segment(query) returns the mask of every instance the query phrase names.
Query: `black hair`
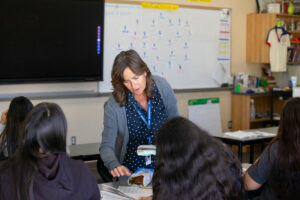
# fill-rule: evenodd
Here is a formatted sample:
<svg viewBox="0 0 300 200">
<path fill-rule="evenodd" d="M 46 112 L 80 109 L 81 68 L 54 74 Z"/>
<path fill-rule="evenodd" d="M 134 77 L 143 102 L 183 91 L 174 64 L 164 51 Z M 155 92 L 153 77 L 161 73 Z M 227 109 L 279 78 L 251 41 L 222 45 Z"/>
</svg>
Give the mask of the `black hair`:
<svg viewBox="0 0 300 200">
<path fill-rule="evenodd" d="M 279 199 L 295 199 L 297 194 L 299 198 L 299 187 L 295 187 L 300 184 L 300 178 L 299 174 L 300 170 L 300 109 L 300 98 L 293 98 L 287 101 L 281 113 L 280 122 L 277 136 L 271 141 L 268 147 L 269 153 L 268 151 L 270 157 L 270 147 L 273 143 L 278 142 L 278 151 L 277 156 L 276 163 L 272 171 L 270 185 L 278 198 Z"/>
<path fill-rule="evenodd" d="M 240 164 L 238 160 L 231 150 L 190 121 L 182 117 L 176 117 L 165 123 L 158 131 L 156 137 L 156 151 L 157 159 L 153 179 L 153 200 L 170 199 L 174 200 L 179 199 L 198 199 L 213 200 L 220 199 L 226 200 L 233 199 L 243 199 L 243 191 L 242 172 Z"/>
<path fill-rule="evenodd" d="M 20 97 L 16 97 L 11 101 L 7 114 L 5 127 L 1 135 L 0 144 L 0 152 L 4 153 L 5 152 L 2 152 L 7 150 L 8 157 L 11 157 L 15 152 L 18 146 L 20 135 L 20 131 L 23 127 L 23 123 L 25 119 L 25 118 L 29 112 L 33 107 L 33 105 L 29 99 L 23 96 L 18 96 Z"/>
<path fill-rule="evenodd" d="M 4 162 L 0 169 L 1 170 L 5 170 L 13 176 L 10 177 L 11 186 L 15 192 L 15 199 L 22 200 L 30 200 L 29 193 L 31 184 L 33 180 L 33 175 L 39 160 L 48 155 L 59 154 L 57 153 L 66 152 L 66 142 L 67 124 L 65 116 L 61 108 L 56 103 L 40 103 L 32 109 L 26 118 L 24 124 L 24 129 L 22 132 L 22 143 L 13 157 Z"/>
</svg>

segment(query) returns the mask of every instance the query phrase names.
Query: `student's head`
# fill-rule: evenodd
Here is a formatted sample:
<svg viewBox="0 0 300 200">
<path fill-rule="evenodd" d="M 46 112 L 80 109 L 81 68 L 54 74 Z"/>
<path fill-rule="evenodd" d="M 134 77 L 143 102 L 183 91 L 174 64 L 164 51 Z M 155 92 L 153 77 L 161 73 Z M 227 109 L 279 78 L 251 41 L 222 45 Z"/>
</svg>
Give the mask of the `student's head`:
<svg viewBox="0 0 300 200">
<path fill-rule="evenodd" d="M 25 121 L 25 124 L 21 149 L 23 154 L 40 157 L 38 155 L 42 152 L 46 154 L 54 154 L 66 151 L 66 144 L 67 124 L 65 116 L 61 108 L 57 104 L 53 103 L 41 103 L 36 105 L 33 109 L 28 115 Z"/>
<path fill-rule="evenodd" d="M 288 146 L 294 146 L 295 148 L 299 148 L 300 142 L 300 98 L 291 98 L 285 105 L 281 113 L 280 124 L 279 131 L 277 136 L 279 141 L 286 144 Z"/>
<path fill-rule="evenodd" d="M 23 96 L 21 96 L 13 99 L 10 104 L 9 107 L 6 118 L 6 124 L 1 137 L 2 137 L 2 144 L 1 142 L 2 149 L 5 142 L 5 148 L 7 148 L 7 152 L 9 157 L 14 153 L 17 147 L 18 142 L 21 129 L 23 128 L 23 123 L 28 113 L 32 110 L 33 106 L 33 105 L 29 99 Z"/>
<path fill-rule="evenodd" d="M 66 119 L 62 110 L 56 103 L 40 103 L 33 108 L 28 114 L 24 122 L 24 129 L 20 132 L 22 133 L 20 146 L 14 155 L 9 159 L 3 162 L 0 166 L 0 171 L 6 169 L 7 173 L 12 174 L 9 178 L 10 187 L 15 191 L 15 195 L 14 199 L 28 200 L 30 196 L 30 189 L 34 173 L 38 167 L 39 162 L 46 157 L 55 157 L 58 153 L 66 151 L 66 142 L 67 124 Z"/>
<path fill-rule="evenodd" d="M 146 93 L 148 97 L 152 97 L 152 76 L 150 70 L 146 64 L 141 58 L 137 52 L 133 50 L 129 50 L 127 51 L 123 51 L 118 54 L 115 59 L 114 62 L 111 74 L 112 81 L 111 82 L 114 88 L 113 95 L 116 101 L 122 105 L 126 104 L 128 91 L 134 94 L 140 94 L 144 92 Z"/>
<path fill-rule="evenodd" d="M 176 117 L 164 124 L 157 133 L 156 138 L 156 151 L 157 159 L 156 166 L 153 178 L 153 199 L 204 199 L 228 199 L 239 198 L 242 194 L 242 185 L 241 168 L 238 160 L 233 154 L 231 150 L 202 130 L 189 120 L 181 117 Z"/>
<path fill-rule="evenodd" d="M 5 122 L 9 125 L 11 124 L 15 125 L 14 124 L 23 122 L 28 113 L 33 107 L 33 105 L 29 99 L 23 96 L 19 96 L 21 97 L 15 97 L 10 103 L 7 115 L 7 122 Z"/>
<path fill-rule="evenodd" d="M 273 145 L 273 143 L 278 142 L 278 151 L 276 155 L 276 162 L 274 166 L 272 171 L 272 175 L 270 179 L 270 184 L 273 188 L 277 196 L 281 196 L 282 199 L 290 199 L 294 197 L 297 192 L 296 185 L 299 184 L 299 176 L 294 175 L 299 173 L 300 167 L 300 108 L 300 98 L 293 98 L 287 101 L 281 113 L 280 123 L 277 136 L 273 139 L 269 146 Z M 268 152 L 271 153 L 271 151 Z"/>
</svg>

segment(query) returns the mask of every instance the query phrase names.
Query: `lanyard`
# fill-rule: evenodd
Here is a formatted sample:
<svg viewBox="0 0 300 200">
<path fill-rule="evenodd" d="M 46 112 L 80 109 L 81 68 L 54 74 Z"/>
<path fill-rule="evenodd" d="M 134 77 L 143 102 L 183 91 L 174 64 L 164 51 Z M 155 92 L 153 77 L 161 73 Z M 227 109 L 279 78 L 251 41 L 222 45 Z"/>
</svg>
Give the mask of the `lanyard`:
<svg viewBox="0 0 300 200">
<path fill-rule="evenodd" d="M 148 119 L 146 121 L 146 119 L 140 110 L 134 105 L 134 107 L 140 117 L 147 126 L 148 130 L 152 129 L 151 128 L 151 102 L 149 98 L 148 103 L 148 111 L 147 115 Z M 151 136 L 149 136 L 148 139 L 148 143 L 151 144 Z"/>
</svg>

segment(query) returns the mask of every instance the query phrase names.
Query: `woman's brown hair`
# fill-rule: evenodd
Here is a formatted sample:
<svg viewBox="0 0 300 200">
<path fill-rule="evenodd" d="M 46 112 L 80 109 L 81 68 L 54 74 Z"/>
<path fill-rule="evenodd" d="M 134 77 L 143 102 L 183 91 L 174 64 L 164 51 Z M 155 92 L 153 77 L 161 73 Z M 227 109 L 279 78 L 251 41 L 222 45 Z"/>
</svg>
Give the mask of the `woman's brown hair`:
<svg viewBox="0 0 300 200">
<path fill-rule="evenodd" d="M 113 91 L 112 94 L 114 98 L 120 105 L 120 106 L 124 106 L 127 102 L 128 93 L 128 89 L 125 87 L 124 82 L 123 73 L 126 68 L 129 67 L 132 72 L 137 75 L 141 75 L 146 72 L 147 76 L 146 77 L 146 85 L 145 92 L 147 96 L 150 100 L 153 96 L 153 91 L 152 82 L 153 82 L 151 73 L 147 65 L 146 64 L 135 50 L 129 50 L 127 51 L 123 51 L 118 54 L 115 59 L 114 62 L 111 74 L 111 78 L 112 78 L 111 82 L 113 87 Z"/>
</svg>

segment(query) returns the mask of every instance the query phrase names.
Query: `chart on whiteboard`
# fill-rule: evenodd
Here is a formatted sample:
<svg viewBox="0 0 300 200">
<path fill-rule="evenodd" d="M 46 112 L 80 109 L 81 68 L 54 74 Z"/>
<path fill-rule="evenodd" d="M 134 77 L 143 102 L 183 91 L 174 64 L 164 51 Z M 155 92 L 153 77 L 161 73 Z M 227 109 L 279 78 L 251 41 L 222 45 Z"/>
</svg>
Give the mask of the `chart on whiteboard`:
<svg viewBox="0 0 300 200">
<path fill-rule="evenodd" d="M 179 89 L 204 88 L 219 87 L 224 81 L 225 76 L 230 74 L 230 10 L 216 11 L 217 10 L 181 8 L 177 10 L 143 9 L 139 4 L 124 4 L 106 3 L 105 9 L 104 62 L 104 81 L 99 83 L 100 92 L 110 92 L 112 88 L 110 81 L 110 76 L 111 70 L 115 56 L 121 52 L 130 49 L 136 50 L 148 66 L 152 74 L 160 76 L 164 78 L 171 84 L 172 88 Z"/>
</svg>

